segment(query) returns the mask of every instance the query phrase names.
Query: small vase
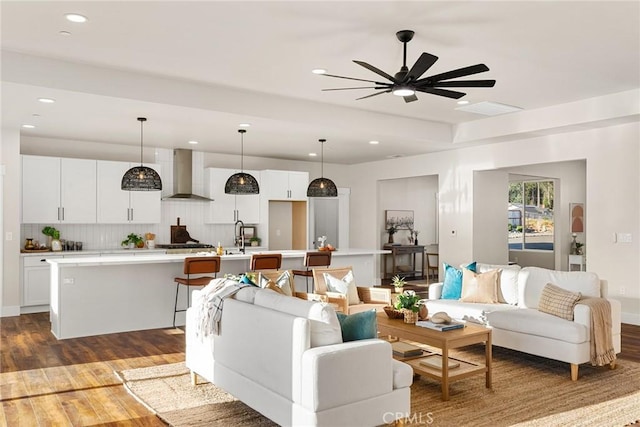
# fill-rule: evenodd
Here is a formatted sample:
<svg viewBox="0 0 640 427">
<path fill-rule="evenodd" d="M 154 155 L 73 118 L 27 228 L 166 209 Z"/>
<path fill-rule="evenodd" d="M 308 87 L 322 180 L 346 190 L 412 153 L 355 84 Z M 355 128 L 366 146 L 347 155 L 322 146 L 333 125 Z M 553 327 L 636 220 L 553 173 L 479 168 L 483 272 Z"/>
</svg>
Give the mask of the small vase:
<svg viewBox="0 0 640 427">
<path fill-rule="evenodd" d="M 418 312 L 418 316 L 419 320 L 427 320 L 428 316 L 428 309 L 426 305 L 427 304 L 421 304 Z"/>
<path fill-rule="evenodd" d="M 404 323 L 414 324 L 417 322 L 418 318 L 418 313 L 408 309 L 403 309 L 404 319 Z"/>
<path fill-rule="evenodd" d="M 389 234 L 388 242 L 389 244 L 393 244 L 394 242 L 393 234 Z"/>
<path fill-rule="evenodd" d="M 395 287 L 394 289 L 395 293 L 400 294 L 403 292 L 403 288 L 401 287 Z"/>
<path fill-rule="evenodd" d="M 59 239 L 52 239 L 51 244 L 51 250 L 54 251 L 61 251 L 63 250 L 62 243 Z"/>
</svg>

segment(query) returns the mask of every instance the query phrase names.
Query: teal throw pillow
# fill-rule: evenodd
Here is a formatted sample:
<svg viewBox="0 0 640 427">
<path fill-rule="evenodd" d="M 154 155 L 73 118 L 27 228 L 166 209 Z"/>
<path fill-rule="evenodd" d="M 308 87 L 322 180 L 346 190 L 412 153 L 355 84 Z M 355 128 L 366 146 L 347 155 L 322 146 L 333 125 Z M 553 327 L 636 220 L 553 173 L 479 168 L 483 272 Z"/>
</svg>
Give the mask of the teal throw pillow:
<svg viewBox="0 0 640 427">
<path fill-rule="evenodd" d="M 338 312 L 337 315 L 341 327 L 343 342 L 353 341 L 357 340 L 377 338 L 377 327 L 376 310 L 370 310 L 348 315 Z"/>
<path fill-rule="evenodd" d="M 445 273 L 444 278 L 441 299 L 448 299 L 457 300 L 461 298 L 462 284 L 462 279 L 463 275 L 461 269 L 457 269 L 447 263 L 443 263 Z M 463 267 L 475 272 L 476 272 L 476 262 L 473 262 Z"/>
</svg>

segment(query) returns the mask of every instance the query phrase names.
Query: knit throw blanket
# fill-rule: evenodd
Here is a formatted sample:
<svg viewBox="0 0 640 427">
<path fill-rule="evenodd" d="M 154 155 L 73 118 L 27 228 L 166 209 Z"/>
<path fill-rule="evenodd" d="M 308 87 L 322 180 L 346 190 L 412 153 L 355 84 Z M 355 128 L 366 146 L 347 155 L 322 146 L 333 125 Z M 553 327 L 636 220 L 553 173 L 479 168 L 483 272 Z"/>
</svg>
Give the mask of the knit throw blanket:
<svg viewBox="0 0 640 427">
<path fill-rule="evenodd" d="M 220 335 L 220 326 L 224 301 L 226 298 L 236 294 L 242 288 L 253 285 L 242 283 L 230 279 L 222 278 L 220 279 L 215 279 L 203 288 L 198 299 L 194 305 L 197 309 L 196 336 L 200 338 L 201 340 L 210 335 Z"/>
<path fill-rule="evenodd" d="M 613 345 L 611 329 L 612 329 L 611 308 L 610 304 L 606 299 L 602 298 L 583 297 L 577 303 L 586 305 L 590 307 L 591 316 L 590 337 L 590 344 L 591 348 L 590 361 L 593 366 L 601 366 L 609 364 L 617 359 Z"/>
</svg>

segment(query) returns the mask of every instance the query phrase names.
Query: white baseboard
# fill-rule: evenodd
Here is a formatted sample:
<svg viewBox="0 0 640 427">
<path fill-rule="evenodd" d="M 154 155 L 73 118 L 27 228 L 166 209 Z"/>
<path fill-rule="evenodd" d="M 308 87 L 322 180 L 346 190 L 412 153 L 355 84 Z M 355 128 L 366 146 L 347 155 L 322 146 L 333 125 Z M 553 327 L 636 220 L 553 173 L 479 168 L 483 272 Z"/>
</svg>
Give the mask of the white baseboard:
<svg viewBox="0 0 640 427">
<path fill-rule="evenodd" d="M 19 316 L 20 314 L 20 306 L 2 306 L 4 307 L 0 307 L 0 317 L 8 317 Z"/>
<path fill-rule="evenodd" d="M 622 323 L 636 325 L 640 326 L 640 314 L 637 313 L 623 312 L 621 314 L 621 319 Z"/>
<path fill-rule="evenodd" d="M 21 307 L 20 311 L 21 313 L 19 314 L 27 314 L 45 312 L 49 312 L 50 310 L 50 306 L 48 305 L 39 305 L 35 306 L 31 306 Z"/>
</svg>

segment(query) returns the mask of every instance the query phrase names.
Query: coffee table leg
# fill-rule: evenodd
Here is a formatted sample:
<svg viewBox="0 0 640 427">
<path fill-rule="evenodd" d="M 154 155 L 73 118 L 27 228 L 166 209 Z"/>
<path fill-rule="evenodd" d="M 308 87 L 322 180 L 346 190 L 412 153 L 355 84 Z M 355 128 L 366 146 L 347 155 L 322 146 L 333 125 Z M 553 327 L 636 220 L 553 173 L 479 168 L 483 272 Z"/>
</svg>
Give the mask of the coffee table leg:
<svg viewBox="0 0 640 427">
<path fill-rule="evenodd" d="M 486 366 L 486 388 L 492 388 L 492 346 L 491 331 L 489 331 L 487 340 L 485 343 L 485 350 L 486 358 L 485 362 Z"/>
<path fill-rule="evenodd" d="M 449 380 L 448 369 L 449 371 L 448 364 L 448 349 L 445 343 L 442 349 L 442 401 L 449 401 Z"/>
</svg>

